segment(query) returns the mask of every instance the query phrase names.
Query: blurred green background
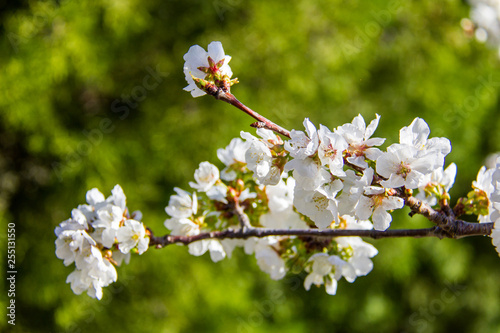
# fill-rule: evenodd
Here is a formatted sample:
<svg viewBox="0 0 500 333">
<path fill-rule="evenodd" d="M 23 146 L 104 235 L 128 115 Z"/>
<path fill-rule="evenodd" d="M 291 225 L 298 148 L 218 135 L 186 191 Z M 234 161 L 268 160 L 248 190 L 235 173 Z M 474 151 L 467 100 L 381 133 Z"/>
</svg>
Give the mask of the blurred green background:
<svg viewBox="0 0 500 333">
<path fill-rule="evenodd" d="M 496 51 L 476 42 L 461 29 L 460 20 L 470 12 L 466 3 L 458 0 L 331 1 L 269 1 L 215 0 L 201 1 L 136 0 L 48 1 L 1 2 L 0 93 L 0 218 L 2 222 L 0 260 L 6 268 L 6 231 L 9 221 L 16 224 L 16 332 L 445 332 L 499 332 L 500 260 L 488 238 L 453 240 L 423 239 L 392 239 L 372 241 L 379 250 L 372 273 L 351 284 L 341 281 L 336 296 L 328 296 L 322 287 L 306 292 L 302 286 L 304 276 L 289 276 L 276 283 L 258 269 L 254 259 L 236 250 L 232 258 L 213 264 L 208 256 L 190 257 L 185 247 L 173 246 L 132 257 L 131 264 L 118 268 L 118 282 L 107 288 L 101 301 L 73 294 L 65 279 L 72 270 L 54 256 L 55 226 L 70 216 L 71 209 L 84 202 L 86 190 L 96 186 L 107 195 L 118 182 L 127 194 L 129 209 L 143 211 L 145 223 L 158 234 L 164 234 L 164 208 L 175 185 L 186 189 L 199 162 L 208 160 L 218 164 L 216 152 L 254 121 L 234 108 L 208 97 L 194 99 L 184 91 L 183 56 L 192 44 L 204 46 L 218 39 L 232 58 L 231 68 L 241 82 L 231 90 L 241 101 L 287 128 L 301 129 L 304 117 L 332 128 L 349 121 L 360 112 L 368 122 L 377 112 L 382 118 L 376 136 L 387 137 L 389 144 L 398 140 L 398 130 L 418 116 L 430 123 L 431 135 L 450 138 L 453 149 L 446 162 L 457 162 L 458 176 L 452 195 L 455 199 L 466 194 L 487 154 L 500 150 L 499 112 L 500 69 Z M 393 228 L 425 227 L 431 224 L 420 217 L 408 218 L 407 209 L 394 215 Z M 3 277 L 0 307 L 7 307 L 7 283 Z M 5 315 L 1 315 L 0 331 L 12 330 Z"/>
</svg>

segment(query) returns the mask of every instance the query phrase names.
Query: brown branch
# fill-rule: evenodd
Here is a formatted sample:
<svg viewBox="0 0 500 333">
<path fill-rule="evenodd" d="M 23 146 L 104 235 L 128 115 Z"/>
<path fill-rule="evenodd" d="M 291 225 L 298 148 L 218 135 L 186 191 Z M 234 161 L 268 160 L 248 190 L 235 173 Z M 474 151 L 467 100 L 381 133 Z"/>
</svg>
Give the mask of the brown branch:
<svg viewBox="0 0 500 333">
<path fill-rule="evenodd" d="M 259 114 L 248 107 L 242 103 L 233 95 L 229 92 L 225 92 L 223 89 L 219 89 L 216 91 L 210 92 L 215 98 L 226 102 L 234 106 L 243 111 L 258 121 L 259 122 L 264 124 L 259 126 L 273 131 L 286 137 L 290 138 L 290 132 Z"/>
<path fill-rule="evenodd" d="M 473 223 L 462 221 L 457 221 L 450 230 L 446 230 L 438 226 L 422 229 L 395 229 L 383 231 L 371 230 L 357 230 L 335 229 L 320 230 L 316 229 L 277 229 L 257 228 L 234 230 L 214 231 L 191 236 L 177 236 L 167 235 L 159 237 L 154 236 L 152 231 L 150 237 L 150 246 L 155 246 L 159 248 L 176 243 L 181 243 L 186 245 L 196 241 L 207 239 L 246 239 L 250 237 L 287 236 L 303 236 L 326 237 L 349 237 L 356 236 L 376 239 L 385 238 L 392 238 L 407 237 L 420 238 L 424 237 L 451 238 L 457 239 L 472 236 L 489 235 L 493 227 L 493 223 Z"/>
<path fill-rule="evenodd" d="M 311 229 L 279 229 L 257 228 L 251 226 L 249 219 L 237 200 L 234 202 L 233 213 L 237 216 L 240 223 L 241 229 L 237 230 L 227 229 L 227 230 L 202 233 L 192 236 L 180 236 L 168 235 L 157 237 L 149 230 L 150 238 L 150 245 L 159 248 L 176 243 L 189 244 L 193 242 L 208 239 L 246 239 L 252 237 L 284 236 L 335 237 L 351 237 L 356 236 L 376 239 L 385 238 L 396 238 L 405 237 L 420 238 L 424 237 L 451 238 L 456 239 L 473 236 L 486 236 L 491 234 L 494 223 L 472 223 L 456 219 L 450 208 L 439 211 L 411 195 L 403 188 L 393 189 L 393 195 L 403 198 L 406 206 L 410 207 L 412 214 L 421 214 L 437 225 L 433 227 L 421 229 L 393 229 L 384 231 L 351 229 L 329 229 L 325 230 Z"/>
<path fill-rule="evenodd" d="M 237 216 L 240 223 L 241 229 L 237 230 L 230 229 L 203 233 L 191 236 L 182 236 L 168 235 L 156 237 L 149 228 L 150 246 L 161 248 L 174 243 L 181 243 L 185 245 L 198 241 L 208 239 L 247 239 L 251 237 L 261 238 L 271 236 L 302 236 L 331 238 L 336 237 L 363 237 L 376 239 L 409 237 L 416 238 L 430 237 L 458 239 L 473 236 L 486 236 L 490 235 L 494 226 L 494 222 L 484 223 L 475 223 L 457 220 L 449 207 L 439 211 L 434 209 L 429 205 L 414 197 L 403 188 L 393 189 L 393 195 L 403 198 L 406 204 L 411 210 L 411 214 L 421 214 L 437 225 L 433 227 L 421 229 L 394 229 L 382 231 L 374 230 L 344 229 L 328 229 L 324 230 L 312 229 L 273 229 L 252 227 L 248 217 L 237 201 L 234 202 L 233 213 Z"/>
<path fill-rule="evenodd" d="M 412 211 L 412 212 L 420 214 L 424 216 L 431 221 L 439 225 L 443 223 L 444 217 L 441 213 L 435 210 L 427 204 L 421 201 L 412 196 L 407 196 L 402 198 L 405 199 L 405 205 L 409 207 Z"/>
<path fill-rule="evenodd" d="M 258 121 L 260 122 L 255 122 L 249 125 L 251 126 L 251 127 L 259 129 L 259 128 L 263 128 L 274 131 L 272 127 L 271 129 L 266 123 L 262 122 Z"/>
<path fill-rule="evenodd" d="M 248 217 L 244 212 L 243 208 L 241 207 L 239 203 L 239 202 L 237 197 L 234 203 L 233 213 L 238 217 L 238 221 L 240 222 L 240 225 L 243 230 L 253 228 L 250 223 L 250 221 Z"/>
<path fill-rule="evenodd" d="M 450 214 L 450 211 L 445 209 L 444 211 L 438 211 L 432 208 L 431 206 L 412 196 L 406 196 L 402 196 L 405 201 L 405 205 L 409 207 L 413 214 L 420 214 L 424 216 L 429 220 L 434 223 L 438 226 L 446 230 L 452 229 L 456 223 L 461 221 L 455 219 L 454 214 Z M 402 189 L 398 194 L 404 193 Z"/>
</svg>

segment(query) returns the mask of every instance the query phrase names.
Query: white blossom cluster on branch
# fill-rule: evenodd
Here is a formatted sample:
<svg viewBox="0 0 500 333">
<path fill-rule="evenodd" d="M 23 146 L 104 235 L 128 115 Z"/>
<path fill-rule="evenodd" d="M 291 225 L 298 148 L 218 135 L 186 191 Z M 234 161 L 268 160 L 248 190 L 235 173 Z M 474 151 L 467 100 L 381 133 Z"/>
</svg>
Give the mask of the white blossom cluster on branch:
<svg viewBox="0 0 500 333">
<path fill-rule="evenodd" d="M 226 228 L 240 229 L 240 222 L 233 214 L 231 202 L 236 200 L 244 207 L 253 227 L 277 229 L 295 229 L 316 228 L 321 230 L 338 228 L 387 230 L 392 219 L 388 211 L 404 207 L 404 200 L 396 195 L 395 188 L 419 189 L 424 194 L 426 188 L 442 187 L 449 189 L 454 178 L 441 185 L 438 178 L 432 183 L 431 178 L 443 170 L 444 158 L 451 150 L 449 140 L 442 138 L 429 138 L 429 127 L 420 117 L 400 131 L 400 143 L 390 145 L 385 152 L 378 148 L 386 139 L 371 138 L 379 122 L 379 115 L 367 127 L 362 116 L 358 115 L 349 123 L 332 130 L 322 125 L 318 129 L 307 118 L 304 122 L 305 131 L 291 130 L 291 139 L 284 141 L 270 130 L 259 128 L 256 137 L 246 132 L 241 132 L 242 139 L 236 138 L 224 149 L 218 150 L 218 155 L 225 167 L 220 178 L 218 167 L 205 161 L 195 172 L 195 181 L 189 184 L 197 192 L 191 193 L 175 188 L 177 194 L 172 196 L 166 210 L 171 217 L 164 222 L 171 234 L 190 236 Z M 367 274 L 372 268 L 371 258 L 377 254 L 377 250 L 357 237 L 350 238 L 321 240 L 290 237 L 269 237 L 261 239 L 252 238 L 245 240 L 223 239 L 200 240 L 189 244 L 189 253 L 199 256 L 208 251 L 215 262 L 230 256 L 235 246 L 244 247 L 246 254 L 254 254 L 260 267 L 274 279 L 283 278 L 291 262 L 302 262 L 305 269 L 310 272 L 304 284 L 307 290 L 313 282 L 317 285 L 325 283 L 328 292 L 335 294 L 337 280 L 344 276 L 350 283 L 358 276 Z M 425 198 L 431 201 L 438 201 L 431 190 Z"/>
<path fill-rule="evenodd" d="M 71 288 L 76 295 L 86 291 L 89 296 L 100 299 L 102 295 L 102 288 L 117 280 L 117 273 L 114 265 L 118 266 L 124 261 L 129 263 L 131 250 L 141 254 L 148 250 L 149 240 L 144 226 L 140 221 L 142 215 L 139 210 L 129 215 L 126 205 L 126 198 L 121 187 L 117 184 L 112 191 L 112 195 L 107 198 L 96 188 L 88 191 L 86 197 L 87 204 L 80 205 L 72 211 L 70 218 L 62 222 L 55 230 L 56 238 L 56 256 L 63 261 L 64 265 L 68 266 L 75 263 L 76 269 L 67 277 L 67 283 L 71 283 Z"/>
<path fill-rule="evenodd" d="M 326 292 L 333 295 L 337 292 L 337 283 L 342 278 L 351 283 L 358 277 L 368 274 L 373 268 L 372 258 L 378 254 L 377 249 L 358 236 L 379 237 L 427 236 L 442 237 L 460 237 L 491 234 L 494 246 L 500 248 L 500 158 L 492 169 L 481 169 L 470 193 L 451 207 L 449 192 L 455 180 L 457 168 L 453 162 L 445 168 L 445 157 L 452 151 L 450 142 L 447 138 L 430 137 L 430 128 L 423 119 L 417 118 L 399 131 L 399 142 L 382 147 L 387 139 L 374 136 L 380 120 L 379 114 L 367 124 L 360 114 L 350 122 L 331 128 L 324 125 L 315 126 L 307 117 L 303 122 L 304 130 L 285 130 L 239 102 L 230 92 L 230 87 L 237 82 L 228 64 L 231 57 L 226 55 L 220 42 L 212 42 L 206 51 L 198 46 L 191 47 L 185 57 L 184 71 L 188 85 L 185 89 L 195 97 L 209 94 L 238 108 L 255 118 L 256 135 L 243 131 L 226 146 L 217 151 L 218 165 L 208 162 L 200 163 L 187 190 L 176 187 L 165 209 L 168 216 L 163 223 L 169 231 L 168 235 L 157 237 L 142 224 L 140 211 L 129 214 L 122 189 L 117 185 L 108 199 L 95 188 L 87 192 L 87 203 L 74 209 L 71 217 L 56 228 L 56 255 L 67 265 L 75 263 L 76 269 L 67 279 L 76 294 L 86 291 L 91 297 L 102 298 L 102 288 L 117 280 L 115 266 L 129 260 L 130 252 L 144 253 L 150 245 L 159 248 L 175 243 L 187 244 L 190 255 L 199 256 L 208 253 L 214 262 L 229 258 L 236 248 L 255 256 L 257 265 L 274 280 L 282 279 L 287 273 L 305 271 L 304 289 L 324 285 Z M 407 205 L 411 214 L 421 214 L 435 224 L 435 228 L 406 230 L 389 229 L 393 223 L 391 213 Z M 459 215 L 476 215 L 483 225 L 458 220 Z"/>
</svg>

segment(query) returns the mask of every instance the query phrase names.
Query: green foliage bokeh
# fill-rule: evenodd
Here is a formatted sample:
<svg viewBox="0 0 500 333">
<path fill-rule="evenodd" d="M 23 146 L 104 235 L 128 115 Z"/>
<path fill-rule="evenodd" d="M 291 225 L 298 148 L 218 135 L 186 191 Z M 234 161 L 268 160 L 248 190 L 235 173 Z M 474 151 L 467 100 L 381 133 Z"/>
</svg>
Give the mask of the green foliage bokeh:
<svg viewBox="0 0 500 333">
<path fill-rule="evenodd" d="M 420 239 L 392 239 L 372 241 L 379 250 L 372 273 L 350 284 L 342 280 L 336 296 L 328 296 L 321 287 L 306 292 L 302 286 L 303 274 L 275 282 L 257 268 L 254 258 L 235 251 L 232 258 L 215 264 L 207 257 L 190 257 L 185 247 L 171 246 L 161 250 L 152 249 L 118 269 L 118 282 L 105 290 L 102 301 L 75 295 L 64 281 L 71 270 L 55 257 L 54 229 L 85 197 L 86 190 L 96 186 L 107 195 L 118 182 L 127 194 L 129 208 L 144 212 L 144 222 L 158 234 L 166 233 L 164 208 L 175 185 L 185 189 L 199 163 L 206 160 L 218 164 L 215 153 L 254 121 L 239 111 L 210 97 L 194 99 L 184 91 L 183 56 L 191 45 L 219 40 L 232 58 L 231 68 L 241 82 L 231 90 L 242 102 L 288 129 L 301 129 L 304 117 L 332 128 L 349 121 L 360 112 L 368 122 L 378 113 L 382 119 L 376 135 L 396 143 L 399 129 L 420 116 L 430 124 L 431 135 L 449 137 L 454 148 L 446 161 L 458 164 L 458 174 L 452 197 L 464 196 L 488 154 L 500 150 L 499 88 L 500 77 L 498 53 L 466 35 L 459 23 L 470 11 L 466 3 L 456 0 L 297 1 L 291 2 L 226 0 L 192 1 L 126 0 L 56 1 L 46 0 L 5 5 L 1 14 L 0 81 L 0 177 L 1 261 L 5 268 L 7 222 L 16 223 L 16 327 L 17 332 L 366 332 L 499 331 L 500 321 L 497 305 L 500 299 L 500 260 L 488 238 L 454 240 Z M 408 218 L 406 210 L 394 213 L 394 228 L 426 227 L 430 223 L 419 217 Z M 5 316 L 1 316 L 0 330 L 12 329 Z M 8 300 L 5 290 L 0 298 L 4 310 Z"/>
</svg>

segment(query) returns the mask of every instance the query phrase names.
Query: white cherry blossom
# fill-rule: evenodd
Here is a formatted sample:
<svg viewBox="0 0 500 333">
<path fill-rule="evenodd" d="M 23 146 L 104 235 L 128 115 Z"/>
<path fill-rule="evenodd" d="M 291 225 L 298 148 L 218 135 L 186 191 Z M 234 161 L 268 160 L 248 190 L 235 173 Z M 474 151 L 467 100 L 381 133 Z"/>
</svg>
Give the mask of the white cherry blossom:
<svg viewBox="0 0 500 333">
<path fill-rule="evenodd" d="M 241 140 L 240 138 L 234 138 L 226 148 L 219 148 L 217 151 L 217 155 L 220 161 L 225 164 L 226 168 L 222 170 L 220 177 L 226 181 L 233 181 L 236 177 L 236 173 L 233 167 L 239 165 L 246 163 L 245 155 L 250 145 L 250 142 Z"/>
<path fill-rule="evenodd" d="M 492 240 L 492 244 L 494 245 L 497 252 L 500 256 L 500 219 L 498 219 L 494 222 L 494 226 L 490 236 Z"/>
<path fill-rule="evenodd" d="M 75 262 L 77 257 L 81 255 L 85 250 L 85 249 L 96 245 L 96 243 L 85 230 L 78 229 L 76 230 L 64 230 L 59 233 L 58 237 L 55 242 L 56 246 L 56 254 L 57 258 L 63 260 L 64 265 L 67 266 Z"/>
<path fill-rule="evenodd" d="M 419 188 L 419 192 L 414 196 L 418 199 L 432 206 L 436 205 L 438 203 L 435 191 L 442 192 L 441 194 L 449 192 L 454 183 L 457 171 L 456 163 L 451 163 L 446 169 L 440 168 L 434 170 L 431 174 L 427 174 L 422 182 L 422 184 Z"/>
<path fill-rule="evenodd" d="M 102 289 L 102 285 L 99 280 L 91 277 L 88 272 L 77 269 L 68 275 L 65 283 L 70 283 L 72 291 L 77 295 L 79 295 L 86 291 L 89 296 L 93 298 L 101 299 L 103 294 Z"/>
<path fill-rule="evenodd" d="M 281 171 L 277 167 L 273 165 L 273 158 L 270 149 L 263 143 L 259 141 L 255 141 L 251 143 L 251 144 L 245 155 L 245 158 L 247 162 L 247 167 L 253 172 L 259 183 L 266 185 L 274 185 L 278 183 L 281 177 Z"/>
<path fill-rule="evenodd" d="M 87 191 L 86 198 L 87 203 L 94 206 L 105 201 L 105 196 L 96 188 L 90 189 L 92 190 Z"/>
<path fill-rule="evenodd" d="M 103 257 L 101 251 L 95 245 L 85 244 L 87 246 L 83 246 L 80 248 L 79 255 L 75 257 L 75 265 L 77 269 L 83 270 L 92 268 L 92 266 L 97 265 L 102 261 Z"/>
<path fill-rule="evenodd" d="M 98 237 L 96 236 L 99 235 L 99 240 L 106 248 L 111 248 L 115 240 L 116 234 L 124 217 L 124 213 L 122 209 L 118 206 L 108 204 L 97 211 L 98 219 L 93 222 L 93 225 L 96 229 L 96 233 L 94 237 Z"/>
<path fill-rule="evenodd" d="M 372 245 L 363 241 L 360 237 L 339 237 L 335 240 L 340 247 L 349 249 L 352 253 L 352 254 L 342 267 L 342 274 L 347 281 L 351 283 L 359 276 L 365 276 L 373 269 L 373 263 L 370 258 L 371 258 L 378 254 L 378 250 Z"/>
<path fill-rule="evenodd" d="M 179 188 L 175 187 L 174 190 L 177 194 L 170 197 L 169 203 L 165 210 L 171 217 L 178 218 L 187 218 L 197 213 L 198 205 L 196 193 L 192 195 L 188 192 Z"/>
<path fill-rule="evenodd" d="M 357 176 L 353 170 L 346 170 L 346 176 L 342 178 L 343 184 L 342 194 L 338 197 L 339 207 L 339 214 L 343 215 L 346 214 L 354 214 L 357 205 L 360 199 L 364 192 L 365 188 L 371 185 L 373 180 L 374 172 L 373 168 L 368 168 L 363 171 L 363 176 Z"/>
<path fill-rule="evenodd" d="M 125 254 L 120 251 L 113 251 L 112 255 L 112 259 L 116 264 L 118 266 L 122 266 L 120 265 L 124 262 L 127 264 L 129 264 L 131 256 L 131 254 L 130 252 L 126 254 Z"/>
<path fill-rule="evenodd" d="M 477 179 L 472 183 L 473 188 L 477 191 L 481 191 L 484 198 L 488 199 L 488 215 L 478 215 L 478 222 L 492 222 L 490 216 L 493 211 L 493 204 L 491 200 L 492 194 L 494 193 L 495 189 L 493 181 L 493 175 L 496 169 L 488 169 L 484 166 L 482 166 L 479 171 L 477 175 Z"/>
<path fill-rule="evenodd" d="M 279 280 L 283 278 L 286 273 L 286 269 L 284 260 L 277 254 L 275 250 L 268 246 L 262 246 L 262 247 L 258 245 L 256 248 L 255 255 L 259 268 L 264 272 L 269 274 L 271 279 L 275 280 Z"/>
<path fill-rule="evenodd" d="M 318 148 L 319 144 L 319 139 L 316 127 L 314 125 L 308 118 L 305 118 L 303 124 L 306 130 L 305 132 L 301 131 L 293 130 L 290 133 L 291 139 L 285 142 L 285 148 L 290 154 L 294 158 L 299 159 L 303 159 L 307 157 L 311 156 L 315 154 Z"/>
<path fill-rule="evenodd" d="M 293 209 L 287 209 L 283 211 L 277 212 L 271 211 L 265 214 L 261 215 L 259 221 L 262 226 L 266 228 L 277 229 L 308 229 L 308 226 Z"/>
<path fill-rule="evenodd" d="M 344 163 L 343 156 L 343 152 L 347 149 L 348 145 L 346 141 L 340 134 L 331 132 L 326 126 L 320 125 L 320 130 L 319 128 L 318 134 L 320 142 L 318 150 L 318 156 L 323 166 L 328 166 L 330 172 L 335 176 L 340 177 L 345 176 L 345 173 L 343 169 Z"/>
<path fill-rule="evenodd" d="M 120 251 L 125 254 L 129 253 L 133 248 L 137 248 L 139 254 L 144 253 L 148 248 L 149 242 L 149 238 L 146 234 L 145 226 L 140 222 L 131 219 L 125 221 L 123 226 L 117 231 L 117 236 L 118 246 Z"/>
<path fill-rule="evenodd" d="M 311 219 L 319 229 L 324 229 L 330 226 L 334 220 L 338 219 L 338 209 L 337 205 L 338 203 L 335 197 L 342 188 L 342 182 L 338 179 L 322 187 L 317 190 L 311 191 L 304 190 L 296 187 L 294 195 L 294 204 L 297 210 Z"/>
<path fill-rule="evenodd" d="M 293 206 L 293 194 L 296 183 L 294 177 L 289 177 L 285 180 L 281 179 L 279 183 L 275 185 L 270 185 L 266 186 L 265 191 L 267 196 L 268 202 L 268 206 L 270 210 L 277 213 L 283 211 L 287 210 Z"/>
<path fill-rule="evenodd" d="M 219 179 L 219 172 L 218 168 L 214 165 L 208 162 L 203 162 L 199 164 L 199 168 L 195 171 L 194 176 L 196 182 L 189 182 L 189 184 L 192 188 L 201 192 L 206 192 L 210 190 L 215 184 Z"/>
<path fill-rule="evenodd" d="M 252 237 L 245 242 L 244 248 L 246 254 L 250 254 L 254 253 L 257 260 L 258 265 L 261 270 L 270 275 L 271 279 L 276 280 L 282 279 L 286 273 L 286 269 L 285 262 L 277 252 L 277 248 L 279 248 L 279 238 L 277 237 L 256 238 Z"/>
<path fill-rule="evenodd" d="M 216 239 L 208 239 L 206 240 L 202 240 L 191 243 L 188 246 L 190 254 L 196 256 L 200 256 L 209 251 L 211 258 L 213 262 L 218 262 L 226 257 L 226 253 L 224 248 L 220 241 Z"/>
<path fill-rule="evenodd" d="M 334 132 L 341 135 L 345 139 L 348 144 L 348 151 L 351 156 L 347 157 L 348 162 L 356 166 L 367 169 L 368 165 L 365 159 L 376 160 L 381 153 L 381 151 L 377 148 L 372 148 L 375 146 L 379 146 L 384 143 L 385 139 L 381 138 L 371 138 L 379 123 L 380 116 L 376 113 L 376 118 L 372 120 L 367 127 L 363 118 L 360 114 L 354 118 L 352 122 L 343 125 L 336 128 Z"/>
<path fill-rule="evenodd" d="M 219 69 L 221 75 L 230 78 L 233 74 L 229 65 L 228 64 L 231 59 L 231 57 L 225 54 L 221 43 L 215 41 L 208 44 L 208 52 L 198 45 L 191 46 L 188 52 L 184 56 L 185 63 L 184 64 L 184 70 L 185 78 L 189 85 L 183 89 L 191 93 L 193 97 L 197 97 L 205 95 L 206 93 L 197 87 L 192 77 L 193 76 L 204 80 L 208 75 L 199 69 L 201 66 L 206 68 L 210 67 L 208 59 L 210 57 L 216 64 L 221 61 L 223 61 L 223 65 Z"/>
<path fill-rule="evenodd" d="M 126 197 L 123 190 L 120 185 L 115 185 L 111 192 L 112 194 L 108 199 L 107 201 L 121 208 L 122 212 L 126 210 Z"/>
<path fill-rule="evenodd" d="M 497 157 L 494 162 L 493 168 L 487 169 L 482 167 L 478 175 L 478 180 L 472 185 L 477 189 L 481 189 L 485 192 L 488 191 L 489 207 L 489 214 L 486 216 L 480 216 L 480 222 L 495 222 L 490 236 L 498 254 L 500 255 L 500 157 Z"/>
<path fill-rule="evenodd" d="M 444 162 L 444 157 L 451 152 L 451 142 L 446 138 L 434 137 L 436 138 L 428 138 L 430 134 L 430 129 L 427 123 L 423 119 L 416 117 L 409 126 L 403 127 L 400 131 L 400 144 L 412 146 L 418 150 L 418 157 L 432 153 L 437 153 L 439 158 L 432 163 L 442 167 Z"/>
<path fill-rule="evenodd" d="M 171 235 L 175 235 L 190 236 L 196 235 L 200 233 L 200 226 L 191 220 L 187 218 L 170 218 L 165 220 L 164 224 L 167 229 L 171 230 Z"/>
<path fill-rule="evenodd" d="M 65 230 L 88 230 L 88 219 L 80 209 L 73 209 L 71 213 L 71 218 L 64 221 L 59 224 L 55 229 L 55 233 L 57 237 Z"/>
<path fill-rule="evenodd" d="M 219 201 L 224 203 L 228 203 L 226 198 L 227 194 L 227 186 L 224 184 L 220 183 L 213 186 L 206 192 L 208 198 L 215 201 Z"/>
<path fill-rule="evenodd" d="M 376 172 L 382 176 L 389 179 L 381 182 L 381 186 L 393 188 L 404 186 L 409 189 L 415 189 L 422 185 L 425 180 L 425 176 L 433 171 L 435 167 L 435 162 L 439 157 L 437 153 L 430 153 L 419 157 L 419 150 L 413 146 L 402 144 L 393 144 L 387 148 L 387 152 L 385 152 L 377 159 Z"/>
<path fill-rule="evenodd" d="M 325 253 L 316 253 L 309 258 L 308 262 L 313 264 L 305 268 L 309 272 L 304 281 L 304 289 L 309 290 L 312 284 L 319 286 L 324 284 L 326 292 L 330 295 L 335 295 L 337 288 L 337 282 L 342 276 L 342 266 L 346 263 L 339 256 L 333 255 L 329 255 Z"/>
<path fill-rule="evenodd" d="M 404 204 L 404 200 L 398 197 L 390 196 L 385 193 L 385 189 L 373 186 L 369 186 L 365 188 L 363 196 L 361 196 L 355 212 L 357 217 L 363 220 L 369 219 L 371 217 L 375 230 L 385 230 L 389 227 L 393 217 L 386 211 L 403 208 Z"/>
<path fill-rule="evenodd" d="M 92 263 L 82 269 L 77 269 L 68 275 L 66 282 L 71 284 L 71 288 L 75 294 L 80 294 L 85 291 L 86 291 L 89 296 L 93 298 L 101 299 L 103 294 L 102 292 L 102 288 L 117 280 L 117 275 L 116 270 L 113 265 L 101 257 L 95 259 Z"/>
<path fill-rule="evenodd" d="M 285 166 L 285 171 L 293 170 L 293 176 L 297 182 L 297 186 L 305 190 L 315 190 L 323 184 L 331 179 L 331 174 L 325 169 L 321 165 L 320 161 L 316 159 L 308 157 L 309 158 L 300 159 L 296 158 L 289 161 Z"/>
<path fill-rule="evenodd" d="M 351 215 L 344 215 L 340 216 L 340 228 L 350 230 L 369 230 L 373 229 L 373 224 L 368 220 L 360 220 Z"/>
</svg>

